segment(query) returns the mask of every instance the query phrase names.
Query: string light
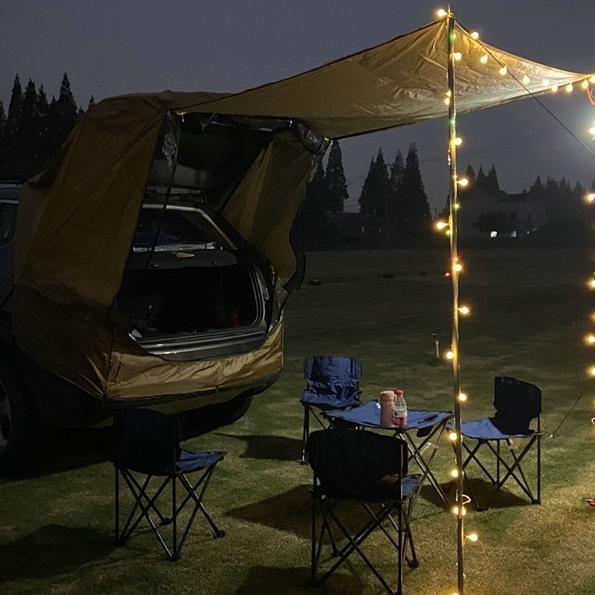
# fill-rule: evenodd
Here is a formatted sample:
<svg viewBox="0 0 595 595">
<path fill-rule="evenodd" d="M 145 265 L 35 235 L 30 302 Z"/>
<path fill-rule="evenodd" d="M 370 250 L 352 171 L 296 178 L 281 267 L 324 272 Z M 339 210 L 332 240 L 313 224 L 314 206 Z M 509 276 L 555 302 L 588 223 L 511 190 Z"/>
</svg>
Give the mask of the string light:
<svg viewBox="0 0 595 595">
<path fill-rule="evenodd" d="M 595 377 L 595 366 L 591 366 L 587 371 L 590 377 Z"/>
<path fill-rule="evenodd" d="M 574 88 L 573 84 L 572 83 L 568 83 L 565 88 L 566 93 L 570 94 L 571 93 L 573 92 Z"/>
<path fill-rule="evenodd" d="M 485 54 L 480 57 L 480 62 L 483 64 L 487 64 L 489 59 L 489 58 L 488 54 Z"/>
<path fill-rule="evenodd" d="M 502 76 L 506 76 L 508 72 L 508 69 L 506 65 L 503 65 L 499 70 L 499 74 Z"/>
<path fill-rule="evenodd" d="M 480 36 L 478 32 L 476 31 L 475 31 L 471 33 L 471 35 L 472 39 L 477 40 L 478 40 Z"/>
<path fill-rule="evenodd" d="M 460 474 L 459 469 L 455 468 L 454 468 L 450 470 L 450 476 L 455 479 L 459 477 Z"/>
<path fill-rule="evenodd" d="M 448 433 L 448 439 L 452 442 L 456 442 L 458 439 L 458 434 L 454 431 L 452 431 Z"/>
<path fill-rule="evenodd" d="M 595 335 L 591 333 L 584 337 L 584 342 L 588 345 L 590 346 L 595 345 Z"/>
<path fill-rule="evenodd" d="M 457 182 L 460 186 L 464 188 L 468 186 L 469 185 L 469 181 L 467 178 L 463 177 L 458 179 Z"/>
<path fill-rule="evenodd" d="M 559 89 L 559 85 L 557 84 L 555 84 L 551 86 L 551 90 L 553 93 L 557 93 Z"/>
<path fill-rule="evenodd" d="M 589 193 L 585 195 L 585 201 L 590 204 L 591 203 L 595 202 L 595 193 Z"/>
<path fill-rule="evenodd" d="M 465 305 L 458 307 L 458 309 L 459 313 L 464 316 L 469 316 L 471 313 L 471 309 L 469 306 Z"/>
<path fill-rule="evenodd" d="M 453 360 L 455 356 L 453 351 L 451 350 L 450 350 L 446 352 L 445 356 L 447 360 Z"/>
<path fill-rule="evenodd" d="M 587 90 L 589 88 L 589 84 L 588 80 L 585 79 L 581 84 L 581 88 L 584 90 Z"/>
<path fill-rule="evenodd" d="M 462 272 L 464 270 L 464 266 L 459 262 L 458 261 L 453 264 L 453 270 L 458 273 Z M 595 279 L 593 279 L 593 283 L 595 284 Z M 595 289 L 595 287 L 592 288 Z"/>
<path fill-rule="evenodd" d="M 458 397 L 458 401 L 461 402 L 465 402 L 469 399 L 468 398 L 467 394 L 463 392 L 459 392 Z"/>
<path fill-rule="evenodd" d="M 544 87 L 549 87 L 550 85 L 550 80 L 546 78 L 544 78 L 542 82 Z"/>
<path fill-rule="evenodd" d="M 461 61 L 463 56 L 461 52 L 455 52 L 453 55 L 454 59 L 457 61 Z"/>
<path fill-rule="evenodd" d="M 479 538 L 477 533 L 475 532 L 471 532 L 473 533 L 469 533 L 466 537 L 467 540 L 474 543 L 478 541 Z"/>
<path fill-rule="evenodd" d="M 463 142 L 463 139 L 459 137 L 456 137 L 454 141 L 455 146 L 461 146 Z"/>
<path fill-rule="evenodd" d="M 530 80 L 529 76 L 525 74 L 522 80 L 522 81 L 525 86 L 529 84 L 530 82 Z"/>
<path fill-rule="evenodd" d="M 595 278 L 591 278 L 588 282 L 587 284 L 590 290 L 595 290 Z"/>
<path fill-rule="evenodd" d="M 440 19 L 442 19 L 448 15 L 448 13 L 445 9 L 441 8 L 436 11 L 436 16 Z"/>
<path fill-rule="evenodd" d="M 595 75 L 594 75 L 589 78 L 589 82 L 590 84 L 594 84 L 595 86 Z"/>
<path fill-rule="evenodd" d="M 449 227 L 449 224 L 446 222 L 442 220 L 438 220 L 440 221 L 436 221 L 434 225 L 435 229 L 439 231 L 442 231 Z"/>
<path fill-rule="evenodd" d="M 459 507 L 458 505 L 454 505 L 451 509 L 451 513 L 456 516 L 460 515 L 459 514 Z M 465 516 L 466 514 L 466 508 L 467 507 L 463 506 L 461 508 L 461 516 Z"/>
</svg>

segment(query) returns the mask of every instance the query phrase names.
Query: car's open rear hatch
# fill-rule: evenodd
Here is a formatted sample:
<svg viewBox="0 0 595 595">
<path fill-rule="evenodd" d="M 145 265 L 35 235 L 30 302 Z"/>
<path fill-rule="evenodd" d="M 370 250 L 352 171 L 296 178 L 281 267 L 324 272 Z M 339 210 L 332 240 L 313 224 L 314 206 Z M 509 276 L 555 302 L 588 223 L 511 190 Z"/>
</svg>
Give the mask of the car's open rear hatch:
<svg viewBox="0 0 595 595">
<path fill-rule="evenodd" d="M 265 318 L 266 302 L 269 294 L 262 274 L 225 233 L 215 223 L 212 216 L 200 209 L 172 204 L 166 207 L 156 204 L 144 204 L 117 303 L 118 309 L 127 314 L 129 335 L 146 350 L 167 359 L 188 360 L 245 352 L 260 346 L 264 340 L 267 326 Z"/>
</svg>

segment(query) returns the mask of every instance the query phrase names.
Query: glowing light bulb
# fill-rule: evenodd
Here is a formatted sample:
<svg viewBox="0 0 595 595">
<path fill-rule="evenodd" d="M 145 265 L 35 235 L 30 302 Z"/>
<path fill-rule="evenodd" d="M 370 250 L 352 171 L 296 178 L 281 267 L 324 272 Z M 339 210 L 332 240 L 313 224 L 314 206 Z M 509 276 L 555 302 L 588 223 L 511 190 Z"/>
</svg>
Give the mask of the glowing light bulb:
<svg viewBox="0 0 595 595">
<path fill-rule="evenodd" d="M 591 313 L 590 318 L 591 322 L 595 322 L 595 311 Z"/>
<path fill-rule="evenodd" d="M 456 442 L 458 438 L 458 434 L 457 433 L 453 431 L 448 434 L 448 439 L 453 442 Z"/>
<path fill-rule="evenodd" d="M 447 360 L 453 360 L 454 358 L 454 353 L 452 350 L 448 350 L 450 351 L 446 352 L 445 356 Z"/>
<path fill-rule="evenodd" d="M 474 532 L 472 532 L 466 536 L 469 541 L 473 542 L 477 542 L 478 540 L 478 534 Z"/>
<path fill-rule="evenodd" d="M 559 89 L 559 85 L 557 84 L 555 84 L 551 86 L 551 90 L 553 93 L 557 93 Z"/>
<path fill-rule="evenodd" d="M 458 262 L 456 262 L 453 266 L 454 271 L 457 272 L 462 272 L 464 268 L 462 264 Z M 595 279 L 592 280 L 595 282 Z M 594 288 L 595 290 L 595 287 Z"/>
<path fill-rule="evenodd" d="M 588 132 L 595 138 L 595 126 L 594 126 L 590 128 Z"/>
<path fill-rule="evenodd" d="M 588 371 L 589 376 L 594 377 L 595 377 L 595 366 L 591 366 L 588 370 L 587 373 Z"/>
<path fill-rule="evenodd" d="M 471 310 L 469 306 L 465 305 L 462 306 L 458 308 L 458 310 L 461 315 L 466 316 L 470 315 L 471 314 Z"/>
<path fill-rule="evenodd" d="M 483 64 L 487 64 L 489 59 L 489 56 L 486 54 L 485 54 L 480 57 L 480 62 Z"/>
<path fill-rule="evenodd" d="M 440 19 L 442 19 L 447 16 L 448 13 L 447 12 L 445 9 L 441 8 L 436 11 L 436 16 Z"/>
<path fill-rule="evenodd" d="M 595 290 L 595 278 L 593 278 L 588 281 L 588 285 L 589 289 L 594 290 Z"/>
<path fill-rule="evenodd" d="M 593 334 L 589 334 L 584 337 L 584 342 L 588 345 L 595 345 L 595 335 Z"/>
<path fill-rule="evenodd" d="M 530 79 L 528 75 L 524 75 L 522 81 L 524 85 L 528 85 L 530 83 Z"/>
<path fill-rule="evenodd" d="M 595 75 L 594 75 L 589 78 L 589 83 L 591 84 L 595 84 Z"/>
<path fill-rule="evenodd" d="M 457 146 L 461 146 L 463 142 L 463 139 L 459 137 L 456 137 L 454 140 L 454 144 Z"/>
<path fill-rule="evenodd" d="M 455 210 L 459 210 L 461 207 L 460 202 L 459 204 L 458 202 L 454 204 L 454 208 Z"/>
<path fill-rule="evenodd" d="M 435 223 L 435 229 L 438 229 L 436 230 L 441 231 L 447 228 L 448 227 L 448 223 L 440 220 Z"/>
<path fill-rule="evenodd" d="M 503 76 L 507 75 L 508 71 L 506 64 L 499 69 L 499 73 L 502 77 Z"/>
<path fill-rule="evenodd" d="M 542 82 L 544 87 L 549 87 L 550 85 L 550 80 L 546 78 L 544 78 Z"/>
<path fill-rule="evenodd" d="M 456 505 L 451 508 L 451 513 L 456 516 L 460 515 L 459 514 L 459 507 Z M 461 509 L 461 516 L 465 516 L 466 514 L 466 510 L 465 506 L 462 506 Z"/>
<path fill-rule="evenodd" d="M 460 473 L 458 468 L 452 468 L 449 473 L 451 477 L 456 479 L 457 478 L 459 477 Z"/>
<path fill-rule="evenodd" d="M 452 91 L 450 90 L 449 90 L 446 92 L 446 96 L 449 97 L 453 96 L 452 95 Z"/>
<path fill-rule="evenodd" d="M 594 202 L 595 202 L 595 193 L 589 193 L 585 195 L 585 201 L 590 204 Z"/>
<path fill-rule="evenodd" d="M 458 395 L 458 401 L 461 402 L 466 402 L 468 399 L 467 393 L 461 392 Z"/>
<path fill-rule="evenodd" d="M 471 35 L 472 39 L 477 40 L 478 40 L 480 36 L 478 32 L 476 31 L 475 31 L 471 33 Z"/>
<path fill-rule="evenodd" d="M 448 106 L 450 105 L 450 98 L 448 97 L 447 96 L 444 100 L 444 104 Z"/>
<path fill-rule="evenodd" d="M 463 56 L 461 52 L 456 52 L 454 53 L 453 54 L 453 58 L 457 61 L 461 61 Z"/>
<path fill-rule="evenodd" d="M 469 180 L 466 178 L 459 178 L 457 181 L 457 182 L 460 186 L 464 188 L 468 186 L 469 184 Z"/>
<path fill-rule="evenodd" d="M 565 87 L 565 92 L 569 94 L 573 92 L 574 88 L 574 87 L 572 83 L 568 83 Z"/>
<path fill-rule="evenodd" d="M 581 84 L 581 88 L 584 90 L 587 90 L 589 88 L 589 84 L 588 80 L 585 79 Z"/>
</svg>

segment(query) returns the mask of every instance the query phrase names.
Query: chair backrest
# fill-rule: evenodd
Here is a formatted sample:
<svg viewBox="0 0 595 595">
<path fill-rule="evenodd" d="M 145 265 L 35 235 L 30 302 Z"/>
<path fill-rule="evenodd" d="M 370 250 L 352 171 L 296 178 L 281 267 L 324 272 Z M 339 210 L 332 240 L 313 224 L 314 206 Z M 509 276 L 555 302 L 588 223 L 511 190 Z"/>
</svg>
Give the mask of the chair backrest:
<svg viewBox="0 0 595 595">
<path fill-rule="evenodd" d="M 304 359 L 304 376 L 308 384 L 308 387 L 316 392 L 336 395 L 339 399 L 348 400 L 357 395 L 362 372 L 362 365 L 360 361 L 354 358 L 341 356 L 315 356 Z"/>
<path fill-rule="evenodd" d="M 535 385 L 510 377 L 495 377 L 494 388 L 494 405 L 496 413 L 492 421 L 499 430 L 508 434 L 531 434 L 531 420 L 541 415 L 542 401 L 541 389 Z"/>
<path fill-rule="evenodd" d="M 406 476 L 408 463 L 408 447 L 405 441 L 394 437 L 358 430 L 342 428 L 314 431 L 308 439 L 307 450 L 309 463 L 325 492 L 366 501 L 380 500 L 401 497 L 401 479 Z"/>
<path fill-rule="evenodd" d="M 156 411 L 145 409 L 136 409 L 119 412 L 114 416 L 116 439 L 114 462 L 121 467 L 148 474 L 168 474 L 173 472 L 180 453 L 179 440 L 179 423 L 177 419 Z"/>
</svg>

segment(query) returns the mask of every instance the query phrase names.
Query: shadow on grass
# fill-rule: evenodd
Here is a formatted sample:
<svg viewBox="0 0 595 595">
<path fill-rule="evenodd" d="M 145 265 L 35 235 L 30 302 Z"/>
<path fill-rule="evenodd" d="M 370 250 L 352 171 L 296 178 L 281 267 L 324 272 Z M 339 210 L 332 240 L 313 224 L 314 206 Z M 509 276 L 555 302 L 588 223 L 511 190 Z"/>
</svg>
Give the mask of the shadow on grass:
<svg viewBox="0 0 595 595">
<path fill-rule="evenodd" d="M 111 553 L 115 547 L 112 536 L 89 529 L 74 527 L 67 527 L 60 525 L 47 525 L 36 530 L 32 533 L 14 541 L 0 546 L 0 583 L 21 578 L 32 578 L 41 579 L 72 571 L 92 561 L 103 558 Z"/>
<path fill-rule="evenodd" d="M 491 482 L 480 478 L 468 478 L 466 482 L 466 493 L 474 499 L 476 509 L 479 511 L 485 510 L 489 508 L 493 509 L 508 508 L 523 506 L 531 506 L 532 504 L 526 496 L 522 497 L 506 489 L 496 489 Z"/>
<path fill-rule="evenodd" d="M 306 539 L 310 539 L 311 507 L 311 498 L 309 492 L 310 484 L 297 486 L 287 491 L 256 503 L 233 509 L 226 514 L 229 516 L 295 534 Z"/>
<path fill-rule="evenodd" d="M 80 468 L 110 460 L 112 449 L 112 428 L 92 429 L 86 428 L 55 431 L 48 430 L 43 438 L 41 452 L 28 458 L 28 463 L 18 472 L 14 472 L 9 476 L 0 478 L 0 483 L 8 483 L 13 481 L 41 476 Z"/>
<path fill-rule="evenodd" d="M 218 435 L 228 438 L 240 440 L 246 442 L 246 449 L 240 458 L 247 458 L 269 460 L 298 461 L 301 455 L 302 449 L 302 442 L 300 439 L 283 436 L 269 435 L 236 435 L 219 433 Z"/>
<path fill-rule="evenodd" d="M 359 595 L 368 591 L 369 586 L 357 577 L 341 574 L 336 574 L 329 578 L 322 588 L 313 588 L 310 583 L 310 568 L 303 567 L 293 568 L 280 568 L 261 566 L 251 568 L 243 585 L 235 591 L 235 595 L 260 595 L 272 593 L 282 593 L 286 595 L 303 595 L 309 593 L 334 593 Z"/>
</svg>

